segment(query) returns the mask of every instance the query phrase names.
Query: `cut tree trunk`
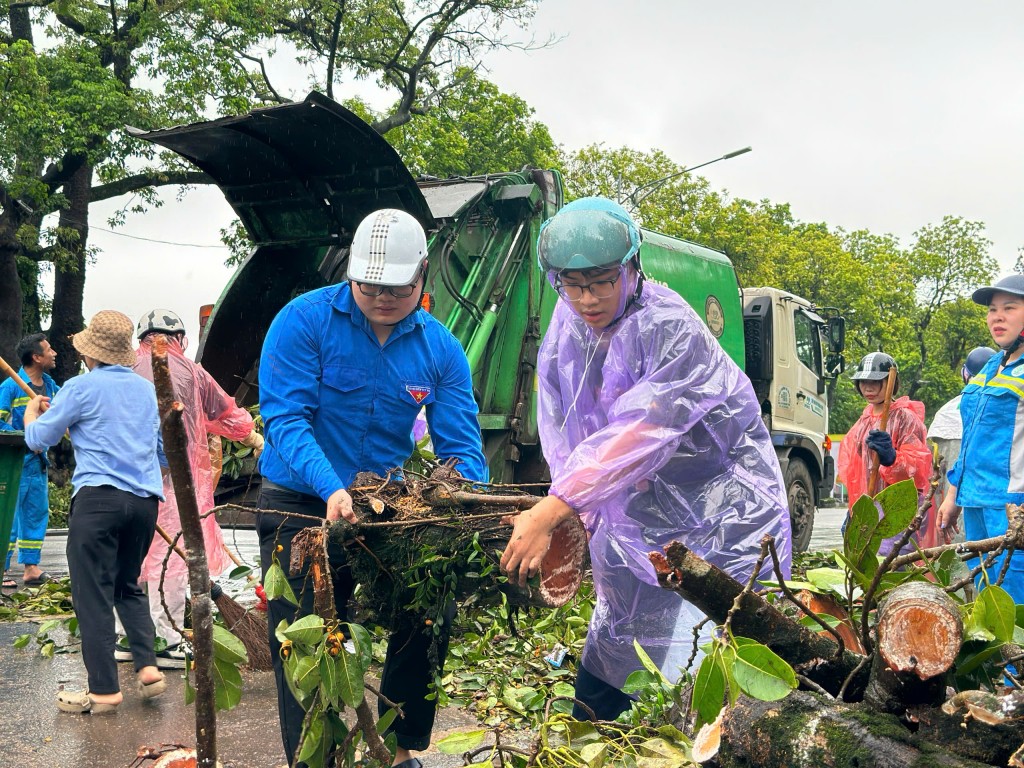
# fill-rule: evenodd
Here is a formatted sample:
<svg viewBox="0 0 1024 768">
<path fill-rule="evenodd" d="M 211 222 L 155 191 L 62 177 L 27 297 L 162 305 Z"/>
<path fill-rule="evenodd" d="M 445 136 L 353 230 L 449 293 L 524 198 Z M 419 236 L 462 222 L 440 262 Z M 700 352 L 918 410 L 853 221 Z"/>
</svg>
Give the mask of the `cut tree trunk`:
<svg viewBox="0 0 1024 768">
<path fill-rule="evenodd" d="M 735 635 L 750 638 L 767 646 L 793 666 L 797 672 L 809 678 L 833 695 L 837 695 L 846 679 L 864 660 L 864 656 L 845 650 L 838 656 L 839 646 L 830 635 L 821 636 L 794 621 L 756 594 L 746 593 L 732 619 L 732 630 Z M 678 593 L 717 623 L 721 625 L 744 587 L 721 569 L 708 563 L 679 542 L 674 542 L 665 548 L 665 554 L 651 553 L 651 558 L 661 586 Z M 847 689 L 847 697 L 860 699 L 868 680 L 868 669 L 866 664 Z"/>
<path fill-rule="evenodd" d="M 945 673 L 953 666 L 963 641 L 963 625 L 958 606 L 938 585 L 928 582 L 910 582 L 894 589 L 879 609 L 876 630 L 877 640 L 870 681 L 865 694 L 865 702 L 878 711 L 901 714 L 912 705 L 940 706 L 945 699 Z"/>
<path fill-rule="evenodd" d="M 934 768 L 986 768 L 992 764 L 953 754 L 950 749 L 934 745 L 910 733 L 894 716 L 873 712 L 863 707 L 838 704 L 808 693 L 794 692 L 781 701 L 767 702 L 742 697 L 723 719 L 722 741 L 718 756 L 720 768 L 893 768 L 916 766 Z"/>
</svg>

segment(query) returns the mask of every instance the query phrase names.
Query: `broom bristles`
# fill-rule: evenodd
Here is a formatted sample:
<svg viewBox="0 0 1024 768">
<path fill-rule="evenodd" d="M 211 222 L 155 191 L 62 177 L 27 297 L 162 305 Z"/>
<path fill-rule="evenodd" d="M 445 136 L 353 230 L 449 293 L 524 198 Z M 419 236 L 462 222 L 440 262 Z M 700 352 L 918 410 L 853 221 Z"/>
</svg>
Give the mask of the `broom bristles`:
<svg viewBox="0 0 1024 768">
<path fill-rule="evenodd" d="M 224 592 L 216 583 L 211 594 L 225 624 L 231 633 L 241 641 L 247 651 L 249 668 L 258 671 L 268 671 L 272 669 L 272 662 L 269 644 L 268 624 L 264 611 L 248 610 Z"/>
</svg>

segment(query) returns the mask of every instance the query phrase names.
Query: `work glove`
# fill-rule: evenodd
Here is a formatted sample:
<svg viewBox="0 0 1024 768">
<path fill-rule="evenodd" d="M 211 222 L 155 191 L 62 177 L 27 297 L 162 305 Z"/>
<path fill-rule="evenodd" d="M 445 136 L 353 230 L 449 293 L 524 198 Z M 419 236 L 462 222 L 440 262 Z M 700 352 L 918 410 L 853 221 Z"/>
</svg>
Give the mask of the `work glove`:
<svg viewBox="0 0 1024 768">
<path fill-rule="evenodd" d="M 892 443 L 891 435 L 888 432 L 880 430 L 871 430 L 868 435 L 865 441 L 866 445 L 878 455 L 880 465 L 888 467 L 895 463 L 896 457 L 896 451 Z"/>
<path fill-rule="evenodd" d="M 258 459 L 262 452 L 264 447 L 264 440 L 263 436 L 254 430 L 249 433 L 249 435 L 241 441 L 241 444 L 253 448 L 253 457 Z"/>
</svg>

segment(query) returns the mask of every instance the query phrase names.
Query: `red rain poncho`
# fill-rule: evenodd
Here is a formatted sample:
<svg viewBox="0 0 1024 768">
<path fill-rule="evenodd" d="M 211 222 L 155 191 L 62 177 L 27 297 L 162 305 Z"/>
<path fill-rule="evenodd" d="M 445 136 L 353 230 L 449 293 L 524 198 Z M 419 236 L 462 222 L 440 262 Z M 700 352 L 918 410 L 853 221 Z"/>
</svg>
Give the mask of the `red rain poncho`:
<svg viewBox="0 0 1024 768">
<path fill-rule="evenodd" d="M 878 487 L 875 492 L 903 480 L 913 479 L 920 499 L 927 493 L 932 469 L 932 456 L 928 447 L 924 422 L 925 410 L 924 404 L 905 396 L 892 401 L 886 431 L 890 434 L 896 453 L 896 461 L 889 467 L 880 466 Z M 837 468 L 839 480 L 846 486 L 850 508 L 863 495 L 868 493 L 867 485 L 874 452 L 864 444 L 870 430 L 880 429 L 880 415 L 873 414 L 873 406 L 868 404 L 860 417 L 843 439 L 840 446 Z M 928 518 L 922 525 L 917 537 L 919 544 L 928 546 L 927 540 L 934 537 L 934 523 Z M 881 554 L 887 554 L 895 538 L 884 541 L 880 549 Z M 935 515 L 931 510 L 929 518 Z"/>
<path fill-rule="evenodd" d="M 179 342 L 168 336 L 168 363 L 176 399 L 184 405 L 183 419 L 188 441 L 188 453 L 200 516 L 214 507 L 214 477 L 207 437 L 208 433 L 240 441 L 253 431 L 253 418 L 230 397 L 202 367 L 186 358 Z M 211 577 L 217 577 L 231 562 L 224 548 L 222 533 L 214 515 L 209 515 L 202 520 L 207 558 Z M 163 477 L 165 500 L 159 505 L 158 524 L 173 537 L 181 528 L 176 498 L 169 474 Z M 143 564 L 140 581 L 155 583 L 159 581 L 168 546 L 161 536 L 156 535 Z M 151 336 L 140 343 L 134 371 L 152 381 Z M 182 580 L 187 574 L 187 564 L 179 557 L 173 554 L 167 562 L 167 580 Z"/>
</svg>

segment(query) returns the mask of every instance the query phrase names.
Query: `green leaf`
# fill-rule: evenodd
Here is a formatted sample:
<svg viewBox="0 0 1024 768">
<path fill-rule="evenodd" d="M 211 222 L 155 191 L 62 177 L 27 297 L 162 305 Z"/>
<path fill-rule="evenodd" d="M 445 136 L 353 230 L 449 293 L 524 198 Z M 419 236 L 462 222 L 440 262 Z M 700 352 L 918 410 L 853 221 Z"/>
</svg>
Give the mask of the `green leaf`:
<svg viewBox="0 0 1024 768">
<path fill-rule="evenodd" d="M 243 664 L 248 662 L 248 656 L 244 644 L 228 630 L 219 624 L 213 624 L 213 646 L 215 658 L 219 659 L 232 664 Z"/>
<path fill-rule="evenodd" d="M 649 656 L 644 650 L 638 641 L 635 638 L 633 642 L 635 652 L 644 668 L 661 679 L 668 685 L 668 681 L 663 676 L 659 667 Z"/>
<path fill-rule="evenodd" d="M 1016 607 L 1012 597 L 1001 587 L 993 585 L 983 589 L 975 602 L 973 621 L 975 625 L 991 632 L 995 639 L 1005 643 L 1013 640 L 1013 629 L 1016 618 Z"/>
<path fill-rule="evenodd" d="M 301 656 L 296 663 L 293 679 L 296 687 L 303 692 L 309 693 L 319 686 L 321 679 L 318 661 L 316 656 Z"/>
<path fill-rule="evenodd" d="M 763 701 L 773 701 L 783 698 L 798 685 L 795 673 L 785 661 L 764 645 L 751 642 L 736 648 L 736 659 L 732 671 L 738 685 L 748 695 Z"/>
<path fill-rule="evenodd" d="M 381 715 L 377 722 L 376 726 L 378 733 L 382 733 L 387 730 L 397 717 L 398 713 L 398 709 L 392 708 Z"/>
<path fill-rule="evenodd" d="M 903 532 L 916 515 L 918 503 L 918 493 L 913 480 L 907 479 L 886 487 L 875 496 L 875 501 L 882 507 L 883 517 L 879 522 L 877 532 L 883 538 L 889 538 Z"/>
<path fill-rule="evenodd" d="M 324 634 L 324 620 L 316 614 L 309 614 L 298 619 L 283 629 L 278 628 L 277 635 L 279 640 L 291 640 L 292 642 L 308 646 L 313 646 L 321 640 Z"/>
<path fill-rule="evenodd" d="M 373 643 L 370 633 L 362 626 L 358 624 L 349 623 L 347 625 L 349 636 L 352 641 L 355 648 L 359 663 L 363 674 L 368 671 L 373 661 L 372 651 Z"/>
<path fill-rule="evenodd" d="M 621 689 L 624 693 L 631 694 L 638 693 L 647 690 L 659 684 L 659 677 L 644 668 L 640 670 L 636 670 L 629 674 Z"/>
<path fill-rule="evenodd" d="M 829 592 L 844 596 L 846 591 L 845 580 L 846 578 L 845 571 L 837 568 L 819 568 L 815 569 L 810 569 L 805 572 L 805 578 L 821 591 Z"/>
<path fill-rule="evenodd" d="M 214 694 L 216 707 L 220 710 L 229 710 L 237 706 L 241 699 L 242 687 L 242 678 L 238 667 L 234 664 L 215 658 L 213 662 L 214 681 L 215 689 Z"/>
<path fill-rule="evenodd" d="M 23 634 L 18 636 L 15 640 L 13 644 L 15 648 L 24 649 L 31 641 L 33 636 L 30 634 Z"/>
<path fill-rule="evenodd" d="M 437 747 L 439 751 L 445 754 L 459 754 L 473 750 L 480 746 L 483 742 L 488 731 L 482 729 L 465 732 L 459 732 L 453 733 L 443 738 L 437 742 Z"/>
<path fill-rule="evenodd" d="M 358 655 L 348 653 L 343 650 L 333 660 L 337 674 L 337 694 L 347 706 L 354 708 L 362 702 L 365 694 L 364 689 L 364 676 L 365 672 Z"/>
<path fill-rule="evenodd" d="M 310 717 L 307 725 L 304 729 L 302 737 L 302 747 L 299 753 L 297 760 L 308 765 L 322 765 L 325 759 L 319 755 L 324 748 L 323 739 L 324 729 L 323 712 L 316 712 Z"/>
<path fill-rule="evenodd" d="M 589 768 L 602 768 L 609 756 L 609 743 L 591 743 L 583 746 L 580 750 L 580 757 Z"/>
<path fill-rule="evenodd" d="M 295 606 L 298 606 L 298 602 L 284 572 L 279 563 L 275 561 L 269 566 L 264 582 L 264 589 L 268 599 L 283 599 Z"/>
<path fill-rule="evenodd" d="M 338 670 L 334 658 L 325 653 L 320 655 L 318 664 L 321 681 L 320 684 L 321 694 L 336 708 L 340 709 L 339 698 L 340 687 L 338 677 Z"/>
<path fill-rule="evenodd" d="M 723 706 L 727 683 L 726 677 L 719 654 L 711 654 L 704 657 L 699 668 L 694 682 L 691 707 L 698 715 L 697 728 L 706 723 L 713 722 L 717 717 Z"/>
<path fill-rule="evenodd" d="M 878 567 L 877 556 L 882 537 L 877 533 L 881 509 L 869 496 L 863 495 L 855 502 L 851 511 L 851 518 L 844 537 L 844 554 L 856 570 L 872 578 Z"/>
</svg>

